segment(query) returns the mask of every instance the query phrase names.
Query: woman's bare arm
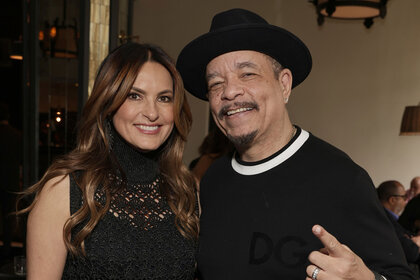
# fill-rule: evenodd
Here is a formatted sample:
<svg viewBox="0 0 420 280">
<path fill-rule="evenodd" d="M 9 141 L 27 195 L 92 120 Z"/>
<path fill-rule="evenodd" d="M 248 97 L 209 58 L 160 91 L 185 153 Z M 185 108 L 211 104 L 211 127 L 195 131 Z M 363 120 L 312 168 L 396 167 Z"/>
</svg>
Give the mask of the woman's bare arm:
<svg viewBox="0 0 420 280">
<path fill-rule="evenodd" d="M 27 226 L 27 279 L 31 280 L 44 279 L 61 279 L 66 259 L 67 253 L 63 237 L 63 228 L 65 223 L 70 216 L 69 176 L 63 177 L 56 177 L 47 182 L 40 194 L 39 199 L 29 215 Z"/>
</svg>

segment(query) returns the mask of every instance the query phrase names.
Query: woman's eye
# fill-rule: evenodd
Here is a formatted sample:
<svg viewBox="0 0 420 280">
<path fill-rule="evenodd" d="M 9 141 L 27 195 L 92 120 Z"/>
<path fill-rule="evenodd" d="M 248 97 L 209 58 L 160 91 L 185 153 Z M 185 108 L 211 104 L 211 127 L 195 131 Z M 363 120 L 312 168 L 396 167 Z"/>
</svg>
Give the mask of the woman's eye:
<svg viewBox="0 0 420 280">
<path fill-rule="evenodd" d="M 127 97 L 129 99 L 140 99 L 140 95 L 136 93 L 129 93 Z"/>
<path fill-rule="evenodd" d="M 160 98 L 159 96 L 159 101 L 167 103 L 172 102 L 173 99 L 172 96 L 161 96 Z"/>
</svg>

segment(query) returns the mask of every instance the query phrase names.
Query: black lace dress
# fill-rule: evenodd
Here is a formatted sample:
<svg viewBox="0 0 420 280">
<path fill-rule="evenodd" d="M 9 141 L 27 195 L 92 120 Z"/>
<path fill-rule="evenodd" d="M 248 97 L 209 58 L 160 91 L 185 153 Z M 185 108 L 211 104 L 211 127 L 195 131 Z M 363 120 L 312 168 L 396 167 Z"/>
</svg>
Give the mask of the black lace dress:
<svg viewBox="0 0 420 280">
<path fill-rule="evenodd" d="M 183 237 L 176 228 L 174 221 L 174 216 L 164 197 L 160 193 L 159 186 L 162 180 L 159 176 L 158 165 L 156 161 L 135 150 L 114 132 L 112 149 L 127 177 L 127 184 L 121 192 L 112 196 L 110 210 L 98 224 L 89 236 L 85 239 L 86 257 L 74 257 L 68 254 L 62 279 L 193 279 L 195 266 L 196 242 Z M 70 186 L 71 214 L 75 212 L 82 206 L 82 195 L 71 175 Z M 105 194 L 99 190 L 96 194 L 97 201 L 104 204 Z M 80 230 L 80 226 L 75 228 L 73 232 Z M 115 179 L 120 181 L 120 177 Z"/>
</svg>

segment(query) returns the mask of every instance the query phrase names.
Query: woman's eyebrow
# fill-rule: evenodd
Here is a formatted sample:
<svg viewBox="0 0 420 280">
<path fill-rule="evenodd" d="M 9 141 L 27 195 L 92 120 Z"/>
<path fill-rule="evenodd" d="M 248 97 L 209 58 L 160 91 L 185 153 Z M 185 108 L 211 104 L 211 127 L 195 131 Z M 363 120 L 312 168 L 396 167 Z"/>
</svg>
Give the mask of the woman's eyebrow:
<svg viewBox="0 0 420 280">
<path fill-rule="evenodd" d="M 144 90 L 141 89 L 133 86 L 131 89 L 131 90 L 141 93 L 145 93 Z"/>
</svg>

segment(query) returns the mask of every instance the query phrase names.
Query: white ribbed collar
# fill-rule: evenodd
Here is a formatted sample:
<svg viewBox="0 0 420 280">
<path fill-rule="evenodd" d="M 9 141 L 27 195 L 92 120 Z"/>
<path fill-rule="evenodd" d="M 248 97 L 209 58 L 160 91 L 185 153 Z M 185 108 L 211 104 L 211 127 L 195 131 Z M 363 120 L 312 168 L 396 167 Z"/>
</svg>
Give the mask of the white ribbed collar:
<svg viewBox="0 0 420 280">
<path fill-rule="evenodd" d="M 242 175 L 253 175 L 260 174 L 269 170 L 277 166 L 289 158 L 299 150 L 309 137 L 309 133 L 302 129 L 300 135 L 282 152 L 276 156 L 269 160 L 259 164 L 253 165 L 246 165 L 240 164 L 235 158 L 234 154 L 231 161 L 232 168 L 238 173 Z"/>
</svg>

